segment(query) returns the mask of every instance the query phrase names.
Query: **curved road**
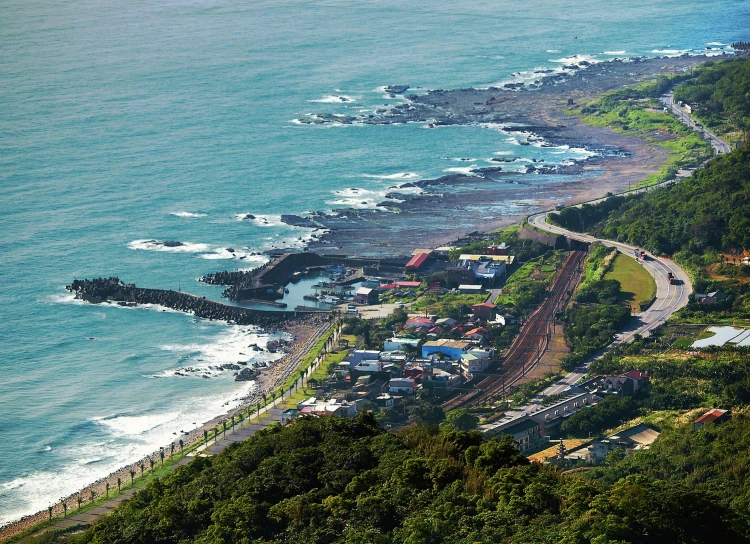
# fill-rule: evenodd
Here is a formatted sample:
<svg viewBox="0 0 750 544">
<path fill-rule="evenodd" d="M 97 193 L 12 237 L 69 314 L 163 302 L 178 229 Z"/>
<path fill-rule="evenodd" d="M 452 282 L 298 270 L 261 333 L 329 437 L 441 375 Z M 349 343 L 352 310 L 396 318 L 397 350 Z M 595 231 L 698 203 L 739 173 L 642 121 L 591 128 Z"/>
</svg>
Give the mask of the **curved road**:
<svg viewBox="0 0 750 544">
<path fill-rule="evenodd" d="M 616 342 L 629 342 L 636 333 L 647 337 L 650 330 L 662 324 L 674 313 L 688 303 L 688 297 L 692 290 L 692 285 L 689 277 L 681 267 L 669 259 L 650 256 L 649 260 L 636 259 L 655 280 L 657 289 L 656 298 L 649 308 L 636 316 L 639 322 L 637 326 L 618 335 Z M 555 234 L 567 236 L 572 239 L 590 243 L 599 242 L 606 246 L 615 248 L 623 254 L 635 259 L 634 251 L 639 248 L 627 244 L 596 238 L 590 235 L 573 232 L 546 222 L 548 211 L 529 216 L 528 222 L 539 229 Z M 668 280 L 669 271 L 679 280 L 675 285 L 671 285 Z"/>
<path fill-rule="evenodd" d="M 651 257 L 647 260 L 636 259 L 656 280 L 657 291 L 655 300 L 649 308 L 637 316 L 630 328 L 615 335 L 614 344 L 631 342 L 636 334 L 646 336 L 653 329 L 664 323 L 669 317 L 688 303 L 688 297 L 692 291 L 692 286 L 689 276 L 672 260 Z M 717 155 L 729 153 L 732 149 L 729 144 L 693 120 L 686 107 L 674 103 L 673 90 L 661 97 L 661 101 L 664 107 L 690 128 L 700 133 L 711 144 Z M 639 248 L 622 243 L 599 239 L 588 235 L 573 232 L 546 222 L 549 210 L 529 216 L 528 222 L 541 230 L 590 243 L 598 241 L 607 246 L 617 248 L 619 252 L 631 258 L 635 258 L 634 251 Z M 532 413 L 539 408 L 536 402 L 547 396 L 563 393 L 578 382 L 587 374 L 591 360 L 583 365 L 540 393 L 519 412 Z M 671 285 L 666 277 L 670 271 L 678 280 L 675 285 Z M 684 178 L 696 169 L 689 169 L 678 174 L 678 178 Z M 593 204 L 609 197 L 605 197 L 587 203 Z M 650 186 L 646 190 L 658 187 Z M 674 182 L 670 180 L 663 184 Z"/>
<path fill-rule="evenodd" d="M 648 336 L 651 330 L 663 324 L 669 317 L 688 303 L 688 297 L 692 291 L 692 284 L 689 277 L 682 268 L 669 259 L 650 256 L 648 260 L 636 259 L 655 280 L 657 289 L 656 298 L 649 308 L 636 316 L 631 327 L 617 334 L 612 344 L 625 343 L 632 341 L 635 335 Z M 535 227 L 553 234 L 563 235 L 572 239 L 590 243 L 600 242 L 606 246 L 615 248 L 622 254 L 635 259 L 636 247 L 618 242 L 596 238 L 590 235 L 573 232 L 546 222 L 549 210 L 528 217 L 528 222 Z M 562 393 L 581 379 L 587 374 L 590 361 L 583 366 L 568 374 L 555 384 L 541 393 L 540 397 Z M 669 271 L 678 279 L 673 286 L 668 280 Z"/>
<path fill-rule="evenodd" d="M 679 104 L 674 104 L 674 93 L 671 91 L 661 97 L 661 101 L 665 108 L 669 110 L 683 123 L 702 135 L 712 146 L 718 155 L 730 153 L 732 150 L 730 145 L 710 131 L 700 125 L 690 117 L 690 113 L 686 107 Z"/>
</svg>

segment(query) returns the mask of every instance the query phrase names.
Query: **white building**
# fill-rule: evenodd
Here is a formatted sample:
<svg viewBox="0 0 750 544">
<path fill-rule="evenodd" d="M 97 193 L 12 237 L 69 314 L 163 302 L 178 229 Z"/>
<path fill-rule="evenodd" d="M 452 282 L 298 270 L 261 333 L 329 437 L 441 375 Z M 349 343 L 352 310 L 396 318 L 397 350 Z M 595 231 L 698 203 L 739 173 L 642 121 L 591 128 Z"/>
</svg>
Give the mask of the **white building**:
<svg viewBox="0 0 750 544">
<path fill-rule="evenodd" d="M 376 350 L 355 350 L 349 355 L 348 359 L 352 367 L 357 365 L 362 361 L 375 361 L 379 360 L 380 352 Z"/>
<path fill-rule="evenodd" d="M 390 339 L 384 341 L 384 351 L 406 351 L 404 346 L 411 346 L 416 350 L 421 340 L 417 338 L 404 338 L 394 337 Z"/>
<path fill-rule="evenodd" d="M 460 371 L 467 379 L 471 379 L 475 375 L 485 372 L 490 365 L 490 351 L 478 349 L 473 349 L 461 356 L 460 365 Z"/>
</svg>

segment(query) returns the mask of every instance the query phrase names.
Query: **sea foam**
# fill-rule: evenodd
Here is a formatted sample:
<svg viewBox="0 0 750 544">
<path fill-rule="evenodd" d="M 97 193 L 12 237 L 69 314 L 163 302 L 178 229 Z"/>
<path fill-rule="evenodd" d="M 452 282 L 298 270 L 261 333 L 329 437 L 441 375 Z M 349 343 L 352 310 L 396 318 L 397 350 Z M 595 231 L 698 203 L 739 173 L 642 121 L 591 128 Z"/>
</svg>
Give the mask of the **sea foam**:
<svg viewBox="0 0 750 544">
<path fill-rule="evenodd" d="M 170 212 L 170 216 L 171 215 L 182 218 L 197 218 L 206 217 L 207 214 L 203 213 L 199 213 L 183 211 L 179 211 L 177 212 Z"/>
<path fill-rule="evenodd" d="M 419 174 L 412 172 L 400 172 L 392 174 L 362 174 L 362 177 L 374 179 L 391 180 L 406 180 L 417 179 L 421 176 Z"/>
</svg>

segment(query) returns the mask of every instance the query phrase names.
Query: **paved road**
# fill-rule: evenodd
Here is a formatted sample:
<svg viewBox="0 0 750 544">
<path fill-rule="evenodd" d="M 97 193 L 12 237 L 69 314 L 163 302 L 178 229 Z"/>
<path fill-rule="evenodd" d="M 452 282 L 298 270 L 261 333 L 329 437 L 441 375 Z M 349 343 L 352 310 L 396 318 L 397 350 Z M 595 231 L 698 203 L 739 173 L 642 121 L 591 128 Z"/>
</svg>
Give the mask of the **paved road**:
<svg viewBox="0 0 750 544">
<path fill-rule="evenodd" d="M 637 323 L 629 329 L 617 335 L 617 342 L 629 342 L 635 334 L 648 335 L 649 331 L 665 322 L 667 318 L 687 304 L 689 295 L 692 291 L 692 285 L 689 276 L 675 263 L 669 259 L 650 256 L 649 260 L 636 259 L 649 273 L 655 280 L 657 288 L 656 298 L 654 302 L 648 309 L 637 316 Z M 590 243 L 600 242 L 606 246 L 615 248 L 620 252 L 629 257 L 635 259 L 634 253 L 637 247 L 626 244 L 597 238 L 586 234 L 577 233 L 546 223 L 547 211 L 529 217 L 527 221 L 538 228 L 556 234 L 567 236 L 572 239 Z M 669 271 L 679 280 L 677 284 L 671 285 L 668 280 Z"/>
<path fill-rule="evenodd" d="M 386 304 L 381 304 L 370 306 L 359 306 L 358 308 L 359 316 L 364 319 L 378 319 L 387 317 L 395 311 L 395 309 L 399 308 L 402 303 L 388 303 Z M 410 303 L 404 304 L 404 309 L 408 312 L 411 305 Z"/>
<path fill-rule="evenodd" d="M 630 327 L 615 335 L 614 344 L 631 342 L 636 334 L 648 336 L 650 331 L 664 323 L 669 317 L 688 303 L 688 297 L 692 291 L 692 285 L 689 276 L 675 263 L 669 259 L 650 256 L 649 260 L 636 259 L 655 280 L 657 288 L 656 299 L 649 308 L 634 318 Z M 564 235 L 576 240 L 592 243 L 597 241 L 609 247 L 615 248 L 622 254 L 635 259 L 634 253 L 637 248 L 630 245 L 596 238 L 592 236 L 573 232 L 546 222 L 548 211 L 529 216 L 528 222 L 538 228 L 551 233 Z M 589 362 L 564 377 L 559 381 L 542 392 L 539 397 L 562 393 L 581 379 L 588 371 Z M 674 286 L 667 281 L 669 271 L 677 278 L 678 282 Z"/>
<path fill-rule="evenodd" d="M 711 144 L 717 154 L 725 154 L 731 152 L 731 146 L 711 132 L 697 123 L 690 116 L 686 107 L 674 103 L 673 90 L 662 96 L 661 100 L 665 108 L 671 111 L 678 119 L 689 127 L 703 135 Z"/>
<path fill-rule="evenodd" d="M 631 327 L 617 334 L 613 344 L 631 342 L 636 334 L 647 336 L 651 330 L 662 324 L 673 314 L 687 304 L 689 295 L 692 291 L 692 285 L 686 273 L 671 260 L 664 258 L 653 258 L 646 261 L 637 260 L 655 279 L 657 287 L 656 300 L 646 311 L 638 315 Z M 662 104 L 684 124 L 703 135 L 711 144 L 717 154 L 723 154 L 731 152 L 731 146 L 691 118 L 686 108 L 674 103 L 672 91 L 661 97 Z M 583 234 L 575 233 L 547 223 L 546 219 L 549 212 L 542 212 L 529 217 L 527 221 L 537 227 L 552 233 L 565 235 L 573 239 L 589 242 L 599 241 L 607 246 L 616 248 L 629 257 L 634 258 L 635 246 L 599 239 Z M 535 400 L 539 400 L 543 397 L 562 393 L 580 381 L 588 372 L 589 361 L 537 395 Z M 678 285 L 670 285 L 666 277 L 670 271 L 679 279 Z M 533 411 L 538 408 L 534 402 L 521 409 L 524 411 Z M 683 178 L 692 173 L 693 169 L 678 172 L 678 178 Z M 606 197 L 590 202 L 592 204 L 606 199 Z M 651 186 L 645 190 L 649 190 L 659 186 Z"/>
</svg>

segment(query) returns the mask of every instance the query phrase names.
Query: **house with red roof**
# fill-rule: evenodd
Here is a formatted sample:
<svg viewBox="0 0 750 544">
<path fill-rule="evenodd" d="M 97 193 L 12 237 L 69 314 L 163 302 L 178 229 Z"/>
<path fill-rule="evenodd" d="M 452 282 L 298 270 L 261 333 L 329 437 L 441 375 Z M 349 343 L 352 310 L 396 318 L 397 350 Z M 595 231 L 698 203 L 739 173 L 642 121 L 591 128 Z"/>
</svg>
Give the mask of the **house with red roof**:
<svg viewBox="0 0 750 544">
<path fill-rule="evenodd" d="M 406 272 L 418 272 L 427 262 L 430 257 L 430 253 L 421 253 L 412 257 L 407 263 L 405 267 Z"/>
<path fill-rule="evenodd" d="M 649 376 L 647 372 L 637 370 L 633 370 L 623 374 L 622 376 L 632 381 L 633 383 L 633 393 L 637 393 L 639 389 L 648 384 L 649 380 Z"/>
<path fill-rule="evenodd" d="M 415 289 L 420 287 L 421 283 L 422 282 L 416 281 L 401 281 L 396 283 L 396 284 L 398 288 L 411 289 Z"/>
<path fill-rule="evenodd" d="M 414 329 L 417 328 L 425 328 L 429 329 L 434 326 L 434 322 L 431 318 L 423 317 L 412 317 L 408 318 L 405 324 L 405 327 Z"/>
<path fill-rule="evenodd" d="M 489 336 L 489 331 L 481 327 L 477 327 L 468 331 L 463 335 L 462 339 L 466 340 L 475 341 L 482 343 L 486 342 Z"/>
<path fill-rule="evenodd" d="M 704 414 L 698 418 L 693 422 L 693 429 L 697 430 L 701 428 L 708 423 L 719 424 L 725 421 L 729 418 L 729 413 L 727 410 L 717 409 L 712 409 Z"/>
</svg>

